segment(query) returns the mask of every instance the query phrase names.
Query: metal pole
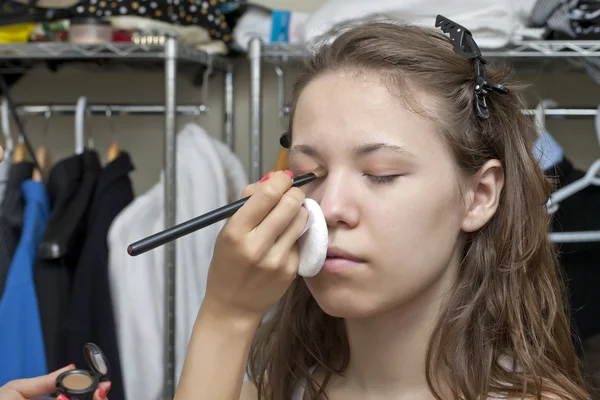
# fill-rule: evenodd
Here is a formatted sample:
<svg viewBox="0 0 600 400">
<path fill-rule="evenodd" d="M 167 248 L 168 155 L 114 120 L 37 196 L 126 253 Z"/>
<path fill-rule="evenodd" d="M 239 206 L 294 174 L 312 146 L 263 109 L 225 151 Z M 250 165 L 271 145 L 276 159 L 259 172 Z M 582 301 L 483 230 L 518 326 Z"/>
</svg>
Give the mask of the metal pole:
<svg viewBox="0 0 600 400">
<path fill-rule="evenodd" d="M 224 101 L 224 108 L 225 112 L 224 119 L 224 126 L 223 139 L 233 153 L 235 150 L 235 133 L 234 129 L 235 125 L 234 116 L 234 68 L 232 64 L 229 64 L 226 71 L 224 79 L 225 88 Z"/>
<path fill-rule="evenodd" d="M 262 87 L 261 76 L 261 40 L 257 36 L 251 39 L 249 46 L 250 70 L 250 174 L 250 182 L 257 182 L 260 178 L 262 170 L 261 154 L 262 142 L 261 138 L 262 134 L 262 122 L 261 118 L 262 106 L 262 95 L 261 91 Z"/>
<path fill-rule="evenodd" d="M 165 218 L 165 229 L 174 226 L 176 222 L 176 147 L 177 140 L 176 135 L 176 97 L 178 42 L 176 38 L 170 37 L 166 40 L 165 53 L 165 142 L 164 146 L 165 178 L 164 196 Z M 164 380 L 164 398 L 168 400 L 173 399 L 175 392 L 175 303 L 176 259 L 175 242 L 171 242 L 165 245 L 165 266 L 164 270 L 165 280 L 164 341 L 164 355 L 165 359 Z"/>
<path fill-rule="evenodd" d="M 545 116 L 549 117 L 551 119 L 559 119 L 573 117 L 573 118 L 588 117 L 592 118 L 598 114 L 598 110 L 595 108 L 553 108 L 548 108 L 543 110 Z M 526 109 L 522 111 L 526 115 L 536 115 L 537 111 L 534 109 Z"/>
</svg>

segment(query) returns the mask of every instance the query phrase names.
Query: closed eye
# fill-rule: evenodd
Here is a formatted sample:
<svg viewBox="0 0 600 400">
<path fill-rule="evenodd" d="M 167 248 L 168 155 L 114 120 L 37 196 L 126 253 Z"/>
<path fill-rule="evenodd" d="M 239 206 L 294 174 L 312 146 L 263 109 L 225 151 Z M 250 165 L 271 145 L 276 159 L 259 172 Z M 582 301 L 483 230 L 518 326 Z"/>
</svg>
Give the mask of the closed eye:
<svg viewBox="0 0 600 400">
<path fill-rule="evenodd" d="M 382 184 L 385 183 L 390 183 L 394 181 L 402 175 L 393 175 L 377 176 L 373 175 L 365 174 L 368 178 L 370 180 L 376 183 Z"/>
</svg>

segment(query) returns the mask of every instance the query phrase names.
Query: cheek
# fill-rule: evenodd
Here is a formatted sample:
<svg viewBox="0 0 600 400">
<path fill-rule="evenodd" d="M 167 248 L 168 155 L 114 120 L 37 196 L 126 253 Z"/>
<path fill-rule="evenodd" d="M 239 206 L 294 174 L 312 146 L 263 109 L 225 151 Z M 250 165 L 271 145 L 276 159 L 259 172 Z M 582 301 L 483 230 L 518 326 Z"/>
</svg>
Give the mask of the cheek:
<svg viewBox="0 0 600 400">
<path fill-rule="evenodd" d="M 393 301 L 402 302 L 417 295 L 440 280 L 454 260 L 457 248 L 462 216 L 461 197 L 458 188 L 448 183 L 440 183 L 436 186 L 418 183 L 413 186 L 406 185 L 404 193 L 398 194 L 392 199 L 379 200 L 376 208 L 372 206 L 364 221 L 369 221 L 370 243 L 371 244 L 377 284 L 389 296 L 395 297 Z"/>
<path fill-rule="evenodd" d="M 462 212 L 460 192 L 450 177 L 438 175 L 428 179 L 421 177 L 398 182 L 392 187 L 371 192 L 362 190 L 360 200 L 360 224 L 342 237 L 349 239 L 344 243 L 361 251 L 369 261 L 369 269 L 351 279 L 340 281 L 323 274 L 306 280 L 309 288 L 324 311 L 334 316 L 350 318 L 374 315 L 411 301 L 431 292 L 430 288 L 444 287 L 452 275 Z"/>
<path fill-rule="evenodd" d="M 417 179 L 398 183 L 398 189 L 391 191 L 385 196 L 371 196 L 369 205 L 364 209 L 363 221 L 368 224 L 373 231 L 387 236 L 401 238 L 406 242 L 422 246 L 427 243 L 418 241 L 436 238 L 436 233 L 454 231 L 459 227 L 462 214 L 461 201 L 461 195 L 457 185 L 441 177 L 437 179 Z"/>
</svg>

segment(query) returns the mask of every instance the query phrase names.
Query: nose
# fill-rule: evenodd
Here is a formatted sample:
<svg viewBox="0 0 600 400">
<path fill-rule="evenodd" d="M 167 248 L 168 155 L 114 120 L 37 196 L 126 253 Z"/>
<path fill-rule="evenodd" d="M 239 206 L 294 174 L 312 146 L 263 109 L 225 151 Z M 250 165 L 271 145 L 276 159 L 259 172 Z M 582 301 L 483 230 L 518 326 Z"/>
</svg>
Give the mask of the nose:
<svg viewBox="0 0 600 400">
<path fill-rule="evenodd" d="M 342 227 L 351 228 L 356 226 L 359 221 L 359 204 L 358 199 L 359 193 L 353 189 L 349 181 L 344 178 L 343 174 L 337 174 L 329 172 L 327 176 L 319 186 L 319 199 L 315 198 L 319 203 L 329 227 Z"/>
</svg>

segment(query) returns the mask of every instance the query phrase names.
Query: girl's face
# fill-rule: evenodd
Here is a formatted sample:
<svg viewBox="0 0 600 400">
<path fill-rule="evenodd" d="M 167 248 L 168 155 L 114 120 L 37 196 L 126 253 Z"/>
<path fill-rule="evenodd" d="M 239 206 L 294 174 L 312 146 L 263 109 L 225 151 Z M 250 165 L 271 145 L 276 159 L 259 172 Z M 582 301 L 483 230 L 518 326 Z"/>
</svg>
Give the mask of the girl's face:
<svg viewBox="0 0 600 400">
<path fill-rule="evenodd" d="M 307 285 L 322 309 L 333 316 L 352 318 L 373 316 L 410 302 L 436 300 L 451 283 L 457 271 L 461 231 L 468 215 L 459 186 L 457 169 L 447 146 L 442 142 L 431 121 L 406 109 L 378 80 L 365 78 L 349 72 L 333 72 L 316 77 L 302 92 L 299 98 L 293 123 L 293 142 L 289 153 L 291 170 L 297 175 L 307 173 L 321 165 L 329 172 L 325 178 L 304 186 L 307 196 L 319 202 L 328 224 L 330 255 L 344 256 L 348 260 L 328 258 L 322 271 L 315 277 L 306 279 Z M 421 93 L 419 97 L 420 104 L 425 104 L 432 99 Z"/>
</svg>

